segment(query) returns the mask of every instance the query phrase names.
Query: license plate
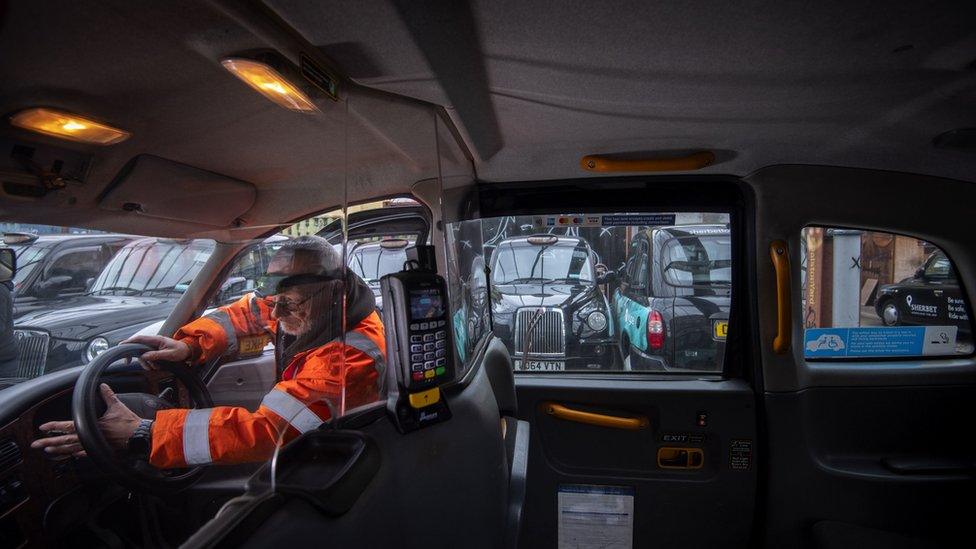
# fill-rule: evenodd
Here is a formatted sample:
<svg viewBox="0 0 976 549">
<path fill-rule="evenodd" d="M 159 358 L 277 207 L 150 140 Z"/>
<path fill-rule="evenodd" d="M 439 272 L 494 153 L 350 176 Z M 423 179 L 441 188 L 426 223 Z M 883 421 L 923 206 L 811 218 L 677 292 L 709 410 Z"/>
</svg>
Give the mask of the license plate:
<svg viewBox="0 0 976 549">
<path fill-rule="evenodd" d="M 728 330 L 728 322 L 724 320 L 720 320 L 718 321 L 714 321 L 713 326 L 713 332 L 715 339 L 723 340 L 726 339 Z"/>
<path fill-rule="evenodd" d="M 565 362 L 556 360 L 528 360 L 524 361 L 520 360 L 514 360 L 514 369 L 520 371 L 565 371 Z"/>
</svg>

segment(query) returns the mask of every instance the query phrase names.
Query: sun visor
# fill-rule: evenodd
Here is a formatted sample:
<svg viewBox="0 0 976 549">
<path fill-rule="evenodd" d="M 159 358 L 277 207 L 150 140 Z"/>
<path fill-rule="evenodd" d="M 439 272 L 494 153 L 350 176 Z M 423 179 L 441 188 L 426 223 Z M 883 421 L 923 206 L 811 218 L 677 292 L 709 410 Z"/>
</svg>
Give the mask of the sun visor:
<svg viewBox="0 0 976 549">
<path fill-rule="evenodd" d="M 156 156 L 143 154 L 133 158 L 118 175 L 100 200 L 99 207 L 106 210 L 134 212 L 144 216 L 224 228 L 234 226 L 236 220 L 252 208 L 256 199 L 257 189 L 250 183 Z"/>
</svg>

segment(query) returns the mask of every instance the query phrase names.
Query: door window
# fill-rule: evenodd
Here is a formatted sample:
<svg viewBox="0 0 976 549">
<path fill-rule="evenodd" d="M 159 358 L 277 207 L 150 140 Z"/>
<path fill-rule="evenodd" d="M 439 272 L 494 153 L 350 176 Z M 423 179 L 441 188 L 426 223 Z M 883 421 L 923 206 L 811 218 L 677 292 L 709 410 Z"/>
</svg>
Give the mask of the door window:
<svg viewBox="0 0 976 549">
<path fill-rule="evenodd" d="M 949 257 L 939 248 L 924 240 L 884 232 L 823 227 L 806 227 L 802 234 L 804 353 L 808 359 L 829 359 L 931 357 L 965 355 L 974 352 L 969 308 Z"/>
<path fill-rule="evenodd" d="M 274 236 L 264 241 L 253 243 L 238 255 L 227 275 L 222 282 L 217 292 L 211 299 L 209 307 L 215 307 L 228 304 L 238 300 L 250 292 L 257 292 L 263 295 L 268 295 L 274 292 L 274 288 L 269 287 L 271 280 L 266 275 L 267 268 L 274 253 L 287 238 L 283 236 Z"/>
<path fill-rule="evenodd" d="M 646 241 L 641 240 L 638 250 L 638 255 L 635 261 L 635 268 L 633 282 L 633 287 L 636 289 L 644 289 L 647 287 L 649 255 Z"/>
<path fill-rule="evenodd" d="M 924 276 L 929 279 L 947 279 L 955 277 L 952 271 L 951 263 L 945 255 L 941 253 L 936 253 L 927 261 L 924 272 Z"/>
<path fill-rule="evenodd" d="M 99 273 L 107 260 L 105 252 L 101 247 L 89 247 L 68 251 L 55 257 L 44 273 L 40 288 L 49 293 L 53 292 L 57 295 L 83 292 Z"/>
</svg>

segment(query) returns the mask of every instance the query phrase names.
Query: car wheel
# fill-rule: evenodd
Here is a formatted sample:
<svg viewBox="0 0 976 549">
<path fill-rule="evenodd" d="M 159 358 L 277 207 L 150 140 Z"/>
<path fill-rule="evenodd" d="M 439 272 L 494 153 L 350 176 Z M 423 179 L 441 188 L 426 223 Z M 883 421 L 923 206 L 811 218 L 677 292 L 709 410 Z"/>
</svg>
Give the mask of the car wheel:
<svg viewBox="0 0 976 549">
<path fill-rule="evenodd" d="M 887 326 L 896 326 L 900 324 L 900 314 L 894 300 L 888 300 L 881 307 L 882 314 L 881 315 L 882 322 Z"/>
</svg>

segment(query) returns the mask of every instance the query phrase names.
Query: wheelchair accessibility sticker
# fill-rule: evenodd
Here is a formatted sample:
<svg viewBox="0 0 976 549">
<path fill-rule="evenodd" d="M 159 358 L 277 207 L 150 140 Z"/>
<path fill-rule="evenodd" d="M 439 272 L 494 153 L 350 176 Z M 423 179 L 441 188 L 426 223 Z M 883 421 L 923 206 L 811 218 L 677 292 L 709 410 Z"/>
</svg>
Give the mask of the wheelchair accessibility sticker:
<svg viewBox="0 0 976 549">
<path fill-rule="evenodd" d="M 853 357 L 925 356 L 930 355 L 950 355 L 955 353 L 957 332 L 958 328 L 954 326 L 929 326 L 925 327 L 875 327 L 806 329 L 804 341 L 804 352 L 806 358 Z"/>
</svg>

